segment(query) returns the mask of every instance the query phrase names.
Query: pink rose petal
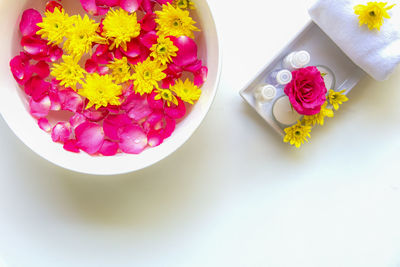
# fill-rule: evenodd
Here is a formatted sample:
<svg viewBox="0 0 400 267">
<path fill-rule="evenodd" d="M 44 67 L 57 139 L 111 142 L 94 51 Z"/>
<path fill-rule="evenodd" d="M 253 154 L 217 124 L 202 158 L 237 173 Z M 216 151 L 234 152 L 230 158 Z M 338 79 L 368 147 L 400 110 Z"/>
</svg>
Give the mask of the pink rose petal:
<svg viewBox="0 0 400 267">
<path fill-rule="evenodd" d="M 52 83 L 49 84 L 51 85 L 49 89 L 48 94 L 52 103 L 51 110 L 55 110 L 56 111 L 61 110 L 61 104 L 59 96 L 58 84 Z"/>
<path fill-rule="evenodd" d="M 167 116 L 165 119 L 165 126 L 163 130 L 161 131 L 164 138 L 165 139 L 171 136 L 173 132 L 175 129 L 176 125 L 176 121 L 173 119 Z"/>
<path fill-rule="evenodd" d="M 204 66 L 196 73 L 195 72 L 194 83 L 195 85 L 199 87 L 201 87 L 203 85 L 207 78 L 208 72 L 208 68 Z"/>
<path fill-rule="evenodd" d="M 31 95 L 34 101 L 39 101 L 44 97 L 49 94 L 49 90 L 51 89 L 51 84 L 41 79 L 37 76 L 35 76 L 31 84 L 32 88 L 31 91 L 32 89 Z"/>
<path fill-rule="evenodd" d="M 172 77 L 168 77 L 163 80 L 162 81 L 162 87 L 164 88 L 168 88 L 172 86 L 176 83 L 176 78 Z"/>
<path fill-rule="evenodd" d="M 53 127 L 51 135 L 53 141 L 56 142 L 62 142 L 62 143 L 70 139 L 72 133 L 71 129 L 71 125 L 67 122 L 59 122 Z"/>
<path fill-rule="evenodd" d="M 120 141 L 119 146 L 122 151 L 126 153 L 133 154 L 138 154 L 142 152 L 146 147 L 148 142 L 147 137 L 143 130 L 138 126 L 129 125 L 121 129 L 120 130 L 119 137 Z"/>
<path fill-rule="evenodd" d="M 77 153 L 81 152 L 80 151 L 79 147 L 77 145 L 77 141 L 72 139 L 73 140 L 69 140 L 65 141 L 65 142 L 63 146 L 64 149 L 70 152 Z"/>
<path fill-rule="evenodd" d="M 163 128 L 164 120 L 164 114 L 160 112 L 153 112 L 153 113 L 149 115 L 145 122 L 143 123 L 143 127 L 147 133 L 153 130 L 159 130 Z"/>
<path fill-rule="evenodd" d="M 113 140 L 117 140 L 119 139 L 118 134 L 119 129 L 121 128 L 132 124 L 132 120 L 125 114 L 120 114 L 118 115 L 110 115 L 104 120 L 103 125 L 104 132 L 106 136 Z"/>
<path fill-rule="evenodd" d="M 32 67 L 33 72 L 39 75 L 39 77 L 43 79 L 47 78 L 50 74 L 50 68 L 48 64 L 44 61 L 40 61 Z"/>
<path fill-rule="evenodd" d="M 197 45 L 194 40 L 189 37 L 185 36 L 182 36 L 177 38 L 175 37 L 169 37 L 174 43 L 175 46 L 179 49 L 175 58 L 173 58 L 173 63 L 179 66 L 186 66 L 190 65 L 194 63 L 198 60 L 197 55 Z"/>
<path fill-rule="evenodd" d="M 13 58 L 10 62 L 10 68 L 13 75 L 15 79 L 20 85 L 24 85 L 31 78 L 32 74 L 32 69 L 30 68 L 29 61 L 24 54 L 25 53 L 21 53 L 20 55 Z"/>
<path fill-rule="evenodd" d="M 41 118 L 38 120 L 38 124 L 40 128 L 41 129 L 46 132 L 50 132 L 52 129 L 52 127 L 48 120 L 45 118 Z"/>
<path fill-rule="evenodd" d="M 149 49 L 155 44 L 157 43 L 158 36 L 157 35 L 155 31 L 151 31 L 145 34 L 140 37 L 140 41 L 142 45 Z"/>
<path fill-rule="evenodd" d="M 130 118 L 139 123 L 149 115 L 152 113 L 152 109 L 148 106 L 147 101 L 146 101 L 139 103 L 130 110 L 129 109 L 128 115 Z"/>
<path fill-rule="evenodd" d="M 133 58 L 134 58 L 140 55 L 141 50 L 140 47 L 140 43 L 139 39 L 135 38 L 136 39 L 132 39 L 131 41 L 127 43 L 127 49 L 126 51 L 121 48 L 119 49 L 121 53 L 128 57 Z"/>
<path fill-rule="evenodd" d="M 46 11 L 53 12 L 54 12 L 55 8 L 57 8 L 61 10 L 63 9 L 63 7 L 59 2 L 55 1 L 49 1 L 48 3 L 47 1 L 46 7 Z"/>
<path fill-rule="evenodd" d="M 95 61 L 92 59 L 88 59 L 85 64 L 85 70 L 89 73 L 94 73 L 98 70 L 99 64 Z"/>
<path fill-rule="evenodd" d="M 96 4 L 99 6 L 112 7 L 119 5 L 120 1 L 121 0 L 96 0 Z"/>
<path fill-rule="evenodd" d="M 105 44 L 101 44 L 97 46 L 95 51 L 94 54 L 96 56 L 101 56 L 105 54 L 109 51 L 109 46 Z"/>
<path fill-rule="evenodd" d="M 93 154 L 97 153 L 100 149 L 104 141 L 104 133 L 102 127 L 95 123 L 89 122 L 85 122 L 81 124 L 75 129 L 75 134 L 77 142 L 77 146 L 81 149 L 89 154 Z"/>
<path fill-rule="evenodd" d="M 45 97 L 38 102 L 37 102 L 32 99 L 29 101 L 30 111 L 31 115 L 37 118 L 42 118 L 47 116 L 50 110 L 51 105 L 51 101 L 49 97 L 50 96 L 45 96 Z"/>
<path fill-rule="evenodd" d="M 80 95 L 79 96 L 76 92 L 69 88 L 59 91 L 59 96 L 62 110 L 67 110 L 73 112 L 81 112 L 83 108 L 83 101 Z"/>
<path fill-rule="evenodd" d="M 142 3 L 142 7 L 146 13 L 152 14 L 153 13 L 153 9 L 155 2 L 154 2 L 150 0 L 143 0 Z"/>
<path fill-rule="evenodd" d="M 82 6 L 85 11 L 92 15 L 97 15 L 98 13 L 98 8 L 96 4 L 96 0 L 80 0 Z"/>
<path fill-rule="evenodd" d="M 51 46 L 48 51 L 48 57 L 46 59 L 47 62 L 55 62 L 61 58 L 63 54 L 63 50 L 60 47 L 56 46 Z"/>
<path fill-rule="evenodd" d="M 138 9 L 141 4 L 142 0 L 120 0 L 120 4 L 121 8 L 130 13 L 134 12 Z"/>
<path fill-rule="evenodd" d="M 184 67 L 184 70 L 194 73 L 200 71 L 202 66 L 202 62 L 201 60 L 197 60 L 191 64 Z"/>
<path fill-rule="evenodd" d="M 158 93 L 157 94 L 154 90 L 152 93 L 147 96 L 147 100 L 148 104 L 151 109 L 160 110 L 162 110 L 164 108 L 164 104 L 162 100 L 161 99 L 157 100 L 155 100 L 155 98 Z"/>
<path fill-rule="evenodd" d="M 103 144 L 99 151 L 102 155 L 107 156 L 113 156 L 117 154 L 119 147 L 118 143 L 113 142 L 109 140 L 105 140 L 103 143 Z"/>
<path fill-rule="evenodd" d="M 105 108 L 100 108 L 96 110 L 95 108 L 91 108 L 83 111 L 82 113 L 87 119 L 91 121 L 96 122 L 103 120 L 109 113 L 109 111 Z"/>
<path fill-rule="evenodd" d="M 19 27 L 21 32 L 22 36 L 27 36 L 36 34 L 36 33 L 40 28 L 36 25 L 41 22 L 42 22 L 42 17 L 40 13 L 37 10 L 33 9 L 28 9 L 23 12 Z"/>
<path fill-rule="evenodd" d="M 177 98 L 178 102 L 178 104 L 177 106 L 173 104 L 169 107 L 166 105 L 164 109 L 166 115 L 167 115 L 174 119 L 179 119 L 184 117 L 186 113 L 186 107 L 183 101 L 179 98 Z"/>
<path fill-rule="evenodd" d="M 81 124 L 87 121 L 86 117 L 81 114 L 77 113 L 76 113 L 70 118 L 69 122 L 72 128 L 74 129 Z"/>
<path fill-rule="evenodd" d="M 142 19 L 140 22 L 141 26 L 141 29 L 147 32 L 154 31 L 157 25 L 155 21 L 156 15 L 154 14 L 146 14 Z"/>
<path fill-rule="evenodd" d="M 30 55 L 39 57 L 43 57 L 47 56 L 48 52 L 48 46 L 46 41 L 36 37 L 28 36 L 24 36 L 21 40 L 21 46 L 23 47 L 24 51 L 28 53 Z"/>
<path fill-rule="evenodd" d="M 163 143 L 164 139 L 164 137 L 161 131 L 150 131 L 148 134 L 148 143 L 150 147 L 156 147 Z"/>
</svg>

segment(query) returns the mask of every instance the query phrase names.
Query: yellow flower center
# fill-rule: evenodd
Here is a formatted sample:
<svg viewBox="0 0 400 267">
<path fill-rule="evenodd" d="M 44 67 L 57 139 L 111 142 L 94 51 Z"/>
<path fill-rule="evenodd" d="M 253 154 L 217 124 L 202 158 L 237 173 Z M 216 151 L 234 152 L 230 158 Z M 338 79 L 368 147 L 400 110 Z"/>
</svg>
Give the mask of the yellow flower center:
<svg viewBox="0 0 400 267">
<path fill-rule="evenodd" d="M 144 71 L 144 75 L 143 73 L 145 79 L 150 79 L 151 78 L 151 74 L 150 71 L 146 71 L 148 70 Z"/>
<path fill-rule="evenodd" d="M 165 45 L 161 44 L 157 46 L 157 51 L 159 54 L 163 54 L 166 53 L 167 49 Z"/>
<path fill-rule="evenodd" d="M 175 27 L 180 27 L 182 24 L 181 20 L 178 18 L 177 18 L 173 21 L 172 25 Z"/>
</svg>

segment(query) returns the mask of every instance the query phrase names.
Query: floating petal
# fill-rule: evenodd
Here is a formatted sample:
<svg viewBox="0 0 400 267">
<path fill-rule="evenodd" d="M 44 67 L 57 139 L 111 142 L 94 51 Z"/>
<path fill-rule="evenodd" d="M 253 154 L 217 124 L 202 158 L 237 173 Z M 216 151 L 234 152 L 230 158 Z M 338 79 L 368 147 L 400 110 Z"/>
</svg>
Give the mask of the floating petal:
<svg viewBox="0 0 400 267">
<path fill-rule="evenodd" d="M 171 104 L 170 107 L 166 106 L 165 107 L 165 114 L 174 119 L 179 119 L 184 117 L 186 113 L 186 107 L 184 103 L 181 99 L 177 97 L 178 103 L 178 105 Z"/>
<path fill-rule="evenodd" d="M 48 120 L 45 118 L 41 118 L 38 120 L 38 124 L 41 129 L 46 132 L 50 132 L 52 129 L 52 127 Z"/>
<path fill-rule="evenodd" d="M 100 149 L 104 141 L 104 133 L 102 127 L 95 123 L 89 122 L 85 122 L 81 124 L 75 129 L 75 134 L 77 142 L 77 146 L 81 149 L 89 154 L 93 154 L 97 153 Z"/>
<path fill-rule="evenodd" d="M 77 153 L 81 152 L 80 151 L 79 147 L 77 145 L 77 141 L 75 140 L 69 140 L 65 141 L 65 142 L 63 146 L 64 149 L 70 152 Z"/>
<path fill-rule="evenodd" d="M 50 96 L 45 96 L 45 97 L 38 102 L 37 102 L 32 99 L 29 101 L 30 111 L 31 115 L 37 118 L 43 118 L 47 116 L 50 110 L 51 105 L 51 101 L 49 97 Z"/>
<path fill-rule="evenodd" d="M 38 25 L 36 24 L 42 22 L 42 17 L 40 13 L 37 10 L 33 9 L 28 9 L 23 12 L 19 27 L 21 32 L 22 36 L 26 36 L 35 35 L 38 30 L 40 29 Z"/>
<path fill-rule="evenodd" d="M 67 122 L 59 122 L 53 127 L 51 135 L 53 141 L 56 142 L 61 142 L 63 143 L 70 139 L 72 133 L 71 129 L 71 125 Z"/>
<path fill-rule="evenodd" d="M 138 126 L 136 126 L 130 125 L 123 128 L 121 130 L 119 134 L 120 141 L 119 146 L 122 151 L 126 153 L 133 154 L 140 154 L 146 147 L 148 142 L 147 137 L 143 130 Z"/>
<path fill-rule="evenodd" d="M 117 140 L 119 139 L 118 134 L 119 129 L 128 125 L 132 124 L 132 120 L 125 114 L 120 114 L 118 115 L 110 115 L 104 120 L 103 125 L 104 132 L 106 136 L 113 140 Z"/>
<path fill-rule="evenodd" d="M 119 147 L 118 143 L 113 142 L 109 140 L 105 140 L 103 143 L 103 144 L 99 151 L 102 155 L 107 156 L 113 156 L 117 154 Z"/>
</svg>

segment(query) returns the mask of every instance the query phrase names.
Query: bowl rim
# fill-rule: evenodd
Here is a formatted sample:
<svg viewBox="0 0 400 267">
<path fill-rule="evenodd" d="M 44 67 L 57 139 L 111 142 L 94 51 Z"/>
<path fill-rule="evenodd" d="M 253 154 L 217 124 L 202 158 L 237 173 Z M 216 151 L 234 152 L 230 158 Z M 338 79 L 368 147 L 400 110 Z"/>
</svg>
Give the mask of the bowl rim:
<svg viewBox="0 0 400 267">
<path fill-rule="evenodd" d="M 30 142 L 25 138 L 23 133 L 19 130 L 18 123 L 2 109 L 0 109 L 0 114 L 10 129 L 18 138 L 27 147 L 41 158 L 53 164 L 66 170 L 88 175 L 99 176 L 111 176 L 132 173 L 149 167 L 163 160 L 174 153 L 180 148 L 189 140 L 204 121 L 205 118 L 210 111 L 211 107 L 215 100 L 216 94 L 218 90 L 222 71 L 222 56 L 221 39 L 215 19 L 213 10 L 207 0 L 203 0 L 209 11 L 211 23 L 215 31 L 215 42 L 217 46 L 216 52 L 218 53 L 215 82 L 211 87 L 210 99 L 206 103 L 206 111 L 199 116 L 198 121 L 186 136 L 179 141 L 179 143 L 155 160 L 150 160 L 144 163 L 139 166 L 135 166 L 131 168 L 125 168 L 119 171 L 115 169 L 108 171 L 97 171 L 85 169 L 86 168 L 81 169 L 75 166 L 68 166 L 68 164 L 63 164 L 46 155 L 43 151 L 32 147 Z"/>
</svg>

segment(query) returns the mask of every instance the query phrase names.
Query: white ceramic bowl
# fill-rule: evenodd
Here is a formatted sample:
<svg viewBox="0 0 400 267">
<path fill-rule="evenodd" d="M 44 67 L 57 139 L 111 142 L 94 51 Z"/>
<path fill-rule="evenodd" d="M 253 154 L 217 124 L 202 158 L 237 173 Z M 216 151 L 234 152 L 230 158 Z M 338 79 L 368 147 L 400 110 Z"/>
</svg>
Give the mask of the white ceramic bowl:
<svg viewBox="0 0 400 267">
<path fill-rule="evenodd" d="M 77 154 L 65 151 L 60 144 L 52 142 L 50 135 L 39 128 L 35 119 L 33 119 L 27 110 L 27 104 L 25 96 L 15 81 L 9 69 L 9 62 L 21 49 L 19 43 L 20 38 L 18 29 L 20 17 L 24 9 L 32 7 L 42 11 L 47 0 L 0 0 L 1 43 L 0 58 L 0 111 L 4 119 L 11 129 L 26 145 L 40 156 L 57 165 L 67 169 L 87 174 L 108 175 L 126 173 L 141 169 L 151 165 L 168 156 L 185 143 L 199 126 L 209 110 L 215 96 L 219 79 L 221 62 L 220 46 L 215 23 L 206 0 L 195 0 L 197 11 L 196 19 L 202 31 L 195 41 L 199 43 L 199 56 L 209 68 L 208 78 L 202 89 L 202 96 L 185 119 L 178 124 L 174 133 L 160 146 L 146 150 L 139 155 L 122 154 L 111 157 L 93 157 L 83 152 Z M 62 1 L 66 9 L 75 8 L 79 0 Z"/>
</svg>

